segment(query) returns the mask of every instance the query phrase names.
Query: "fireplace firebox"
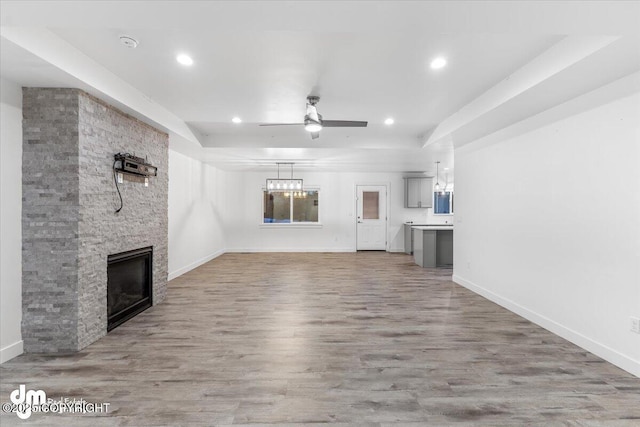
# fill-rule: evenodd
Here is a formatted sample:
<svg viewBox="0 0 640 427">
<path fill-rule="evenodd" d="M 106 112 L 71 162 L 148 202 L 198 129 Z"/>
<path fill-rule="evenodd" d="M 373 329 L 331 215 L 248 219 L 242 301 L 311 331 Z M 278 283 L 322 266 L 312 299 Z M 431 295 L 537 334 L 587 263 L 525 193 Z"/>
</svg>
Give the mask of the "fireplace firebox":
<svg viewBox="0 0 640 427">
<path fill-rule="evenodd" d="M 107 331 L 110 331 L 148 308 L 152 306 L 152 269 L 153 247 L 148 247 L 111 255 L 108 256 L 107 277 L 107 310 L 108 318 Z"/>
</svg>

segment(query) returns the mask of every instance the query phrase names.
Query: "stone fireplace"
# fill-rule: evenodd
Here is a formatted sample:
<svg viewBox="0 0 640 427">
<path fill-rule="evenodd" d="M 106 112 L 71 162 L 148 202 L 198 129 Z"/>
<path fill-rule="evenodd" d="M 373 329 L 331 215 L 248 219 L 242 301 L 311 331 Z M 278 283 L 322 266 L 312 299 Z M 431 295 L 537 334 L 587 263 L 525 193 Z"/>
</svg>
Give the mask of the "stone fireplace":
<svg viewBox="0 0 640 427">
<path fill-rule="evenodd" d="M 155 306 L 165 298 L 167 280 L 168 222 L 168 135 L 122 112 L 100 100 L 78 89 L 23 88 L 23 202 L 22 217 L 23 251 L 23 311 L 22 330 L 25 352 L 73 352 L 85 347 L 106 334 L 108 326 L 108 302 L 107 293 L 109 256 L 142 248 L 152 247 L 151 294 L 149 299 Z M 149 177 L 147 187 L 143 181 L 126 176 L 119 185 L 123 200 L 123 209 L 116 213 L 120 203 L 114 182 L 113 166 L 115 153 L 129 153 L 145 158 L 159 170 L 157 176 Z"/>
</svg>

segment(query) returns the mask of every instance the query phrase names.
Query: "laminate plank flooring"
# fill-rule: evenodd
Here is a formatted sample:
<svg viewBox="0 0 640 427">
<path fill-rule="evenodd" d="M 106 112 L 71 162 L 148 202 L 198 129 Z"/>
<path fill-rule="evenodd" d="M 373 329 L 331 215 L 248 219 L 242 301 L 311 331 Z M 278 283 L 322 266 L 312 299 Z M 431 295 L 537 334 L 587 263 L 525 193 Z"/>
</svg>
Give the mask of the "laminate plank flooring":
<svg viewBox="0 0 640 427">
<path fill-rule="evenodd" d="M 45 391 L 49 397 L 82 398 L 90 402 L 110 402 L 110 412 L 102 415 L 34 414 L 25 422 L 11 414 L 1 414 L 1 426 L 30 424 L 53 426 L 137 426 L 224 425 L 271 426 L 332 424 L 336 426 L 519 426 L 640 426 L 640 380 L 561 338 L 451 282 L 451 269 L 420 269 L 408 255 L 373 252 L 354 253 L 308 253 L 226 254 L 170 282 L 166 301 L 137 316 L 87 348 L 73 355 L 23 355 L 0 366 L 0 400 L 4 403 L 18 384 Z"/>
</svg>

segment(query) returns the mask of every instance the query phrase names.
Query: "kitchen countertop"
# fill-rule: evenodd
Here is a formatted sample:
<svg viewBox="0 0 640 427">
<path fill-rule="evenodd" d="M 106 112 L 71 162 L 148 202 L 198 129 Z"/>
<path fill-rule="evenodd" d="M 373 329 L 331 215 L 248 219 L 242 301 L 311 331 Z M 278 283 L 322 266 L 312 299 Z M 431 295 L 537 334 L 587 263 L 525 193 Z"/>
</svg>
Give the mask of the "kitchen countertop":
<svg viewBox="0 0 640 427">
<path fill-rule="evenodd" d="M 433 224 L 419 223 L 409 222 L 405 222 L 404 225 L 417 226 L 453 226 L 453 224 L 446 223 L 444 224 Z"/>
<path fill-rule="evenodd" d="M 453 225 L 427 225 L 423 226 L 417 225 L 419 226 L 412 226 L 412 229 L 423 230 L 453 230 Z"/>
</svg>

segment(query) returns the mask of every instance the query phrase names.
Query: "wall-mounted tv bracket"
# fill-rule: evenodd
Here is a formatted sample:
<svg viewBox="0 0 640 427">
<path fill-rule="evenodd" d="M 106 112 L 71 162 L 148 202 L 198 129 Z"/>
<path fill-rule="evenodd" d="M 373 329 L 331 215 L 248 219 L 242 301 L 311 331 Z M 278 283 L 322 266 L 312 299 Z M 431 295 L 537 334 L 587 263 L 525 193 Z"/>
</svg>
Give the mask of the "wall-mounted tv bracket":
<svg viewBox="0 0 640 427">
<path fill-rule="evenodd" d="M 113 172 L 114 180 L 120 201 L 120 207 L 115 211 L 116 213 L 120 212 L 123 206 L 123 199 L 119 188 L 118 183 L 123 181 L 121 174 L 128 174 L 136 176 L 141 176 L 145 177 L 145 186 L 148 186 L 148 176 L 157 176 L 157 167 L 150 164 L 145 159 L 126 153 L 118 153 L 114 155 Z"/>
<path fill-rule="evenodd" d="M 147 163 L 145 159 L 126 153 L 119 153 L 114 156 L 116 167 L 122 172 L 145 176 L 157 176 L 157 168 Z"/>
</svg>

